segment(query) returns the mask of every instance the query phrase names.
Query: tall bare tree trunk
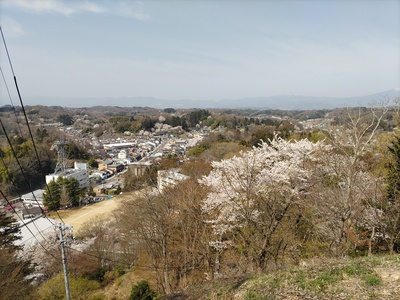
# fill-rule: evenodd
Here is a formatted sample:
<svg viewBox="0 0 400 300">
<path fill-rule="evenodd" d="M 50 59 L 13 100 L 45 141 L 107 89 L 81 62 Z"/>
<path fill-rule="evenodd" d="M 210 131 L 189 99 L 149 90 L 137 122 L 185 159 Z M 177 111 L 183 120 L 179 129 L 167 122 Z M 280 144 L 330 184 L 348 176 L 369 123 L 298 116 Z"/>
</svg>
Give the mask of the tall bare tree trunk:
<svg viewBox="0 0 400 300">
<path fill-rule="evenodd" d="M 168 257 L 167 242 L 165 237 L 164 236 L 163 247 L 163 256 L 164 262 L 163 271 L 164 287 L 166 295 L 171 294 L 171 288 L 169 280 L 169 274 Z"/>
<path fill-rule="evenodd" d="M 368 256 L 371 256 L 372 254 L 372 241 L 374 237 L 375 233 L 375 225 L 372 229 L 372 231 L 370 236 L 368 240 Z"/>
</svg>

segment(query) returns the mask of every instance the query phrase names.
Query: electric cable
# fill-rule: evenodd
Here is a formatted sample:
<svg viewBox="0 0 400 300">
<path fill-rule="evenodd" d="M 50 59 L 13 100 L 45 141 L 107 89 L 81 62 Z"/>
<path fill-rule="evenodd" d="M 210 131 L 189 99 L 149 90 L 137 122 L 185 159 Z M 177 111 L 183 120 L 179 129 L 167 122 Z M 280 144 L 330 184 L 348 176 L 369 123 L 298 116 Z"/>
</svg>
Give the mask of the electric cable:
<svg viewBox="0 0 400 300">
<path fill-rule="evenodd" d="M 25 119 L 30 136 L 35 153 L 43 178 L 45 178 L 44 170 L 40 159 L 38 153 L 37 149 L 28 120 L 24 105 L 22 99 L 15 74 L 11 59 L 9 53 L 8 49 L 3 32 L 0 25 L 0 30 L 7 55 L 9 63 L 14 79 L 15 86 L 17 91 L 21 106 Z M 46 181 L 45 180 L 45 184 L 49 193 L 51 199 L 54 200 L 48 185 Z M 64 221 L 56 209 L 56 212 L 58 216 L 62 223 L 64 223 Z M 30 188 L 33 194 L 32 188 L 30 187 Z M 2 125 L 4 128 L 3 124 Z"/>
<path fill-rule="evenodd" d="M 10 57 L 7 46 L 3 32 L 1 25 L 0 26 L 0 30 L 3 41 L 8 59 L 11 69 L 13 76 L 15 77 L 14 69 L 13 68 Z"/>
<path fill-rule="evenodd" d="M 32 222 L 34 226 L 43 239 L 44 240 L 46 241 L 46 238 L 45 237 L 41 232 L 37 226 L 35 222 L 35 219 L 32 219 Z M 26 212 L 28 212 L 28 208 L 24 205 L 26 204 L 22 202 L 22 204 Z M 26 227 L 26 224 L 25 225 Z"/>
<path fill-rule="evenodd" d="M 6 171 L 7 175 L 15 189 L 20 199 L 21 197 L 21 196 L 15 183 L 12 178 L 11 174 L 10 174 L 3 158 L 3 157 L 0 156 L 0 158 L 4 167 Z M 35 222 L 35 220 L 32 220 L 32 222 L 34 226 L 43 239 L 44 240 L 46 241 L 46 239 L 44 235 L 42 235 L 41 231 L 40 231 Z M 35 198 L 42 213 L 42 217 L 43 216 L 48 219 L 50 223 L 53 225 L 56 225 L 48 218 L 47 218 L 44 212 L 36 198 Z M 21 220 L 23 225 L 20 226 L 26 226 L 26 223 Z M 23 204 L 25 211 L 28 211 L 24 203 Z M 6 200 L 11 207 L 12 208 L 14 207 Z M 33 192 L 31 193 L 35 196 L 33 193 Z"/>
<path fill-rule="evenodd" d="M 5 85 L 8 96 L 14 112 L 15 117 L 18 127 L 21 137 L 23 137 L 23 135 L 18 118 L 15 106 L 14 105 L 10 92 L 1 66 L 0 67 L 0 71 Z"/>
<path fill-rule="evenodd" d="M 21 196 L 15 183 L 13 179 L 12 178 L 11 174 L 9 173 L 7 165 L 6 165 L 4 160 L 2 156 L 0 154 L 0 158 L 1 160 L 7 175 L 10 181 L 14 187 L 16 191 L 19 198 L 21 199 Z M 35 223 L 33 222 L 34 225 L 37 230 L 44 240 L 46 240 L 44 236 L 43 236 Z M 23 205 L 27 213 L 27 207 L 26 209 L 24 202 Z"/>
<path fill-rule="evenodd" d="M 110 259 L 98 256 L 98 255 L 93 254 L 73 248 L 69 246 L 65 246 L 66 248 L 76 252 L 82 253 L 82 254 L 96 258 L 100 260 L 108 261 L 124 265 L 129 266 L 130 269 L 132 267 L 132 262 L 131 264 L 117 260 Z M 133 265 L 136 268 L 134 269 L 151 270 L 163 269 L 162 267 L 150 266 L 141 266 Z M 169 266 L 170 269 L 179 269 L 182 267 L 173 266 Z"/>
<path fill-rule="evenodd" d="M 65 246 L 66 248 L 76 252 L 82 253 L 82 254 L 96 258 L 100 260 L 110 261 L 111 262 L 127 265 L 127 266 L 130 265 L 130 264 L 117 260 L 110 259 L 102 257 L 83 251 L 76 249 L 73 248 L 69 246 Z"/>
<path fill-rule="evenodd" d="M 0 192 L 0 193 L 2 196 L 10 206 L 14 213 L 16 214 L 23 224 L 25 224 L 25 222 L 23 220 L 16 211 L 12 204 L 9 201 L 1 189 Z M 38 239 L 34 233 L 31 230 L 27 225 L 26 227 L 28 230 L 36 240 L 38 243 L 46 252 L 47 253 L 54 258 L 57 259 L 52 253 L 48 251 Z"/>
<path fill-rule="evenodd" d="M 25 109 L 20 92 L 17 80 L 12 63 L 8 49 L 1 26 L 0 25 L 0 30 L 2 38 L 6 51 L 9 63 L 13 75 L 15 86 L 17 91 L 21 106 L 25 119 L 28 129 L 32 143 L 39 165 L 43 175 L 44 175 L 43 168 L 38 154 L 37 149 L 27 117 Z M 44 216 L 46 216 L 43 210 L 40 206 L 38 201 L 32 190 L 31 186 L 27 179 L 25 174 L 13 147 L 7 134 L 3 123 L 0 118 L 0 122 L 4 132 L 5 132 L 7 139 L 12 151 L 13 155 L 17 161 L 23 176 L 26 182 L 29 183 L 29 187 L 35 200 L 38 204 Z M 123 262 L 104 258 L 91 254 L 72 248 L 67 246 L 66 248 L 82 253 L 89 256 L 95 257 L 99 259 L 104 259 L 104 260 L 123 264 L 127 265 L 129 264 Z M 31 230 L 27 227 L 32 234 L 44 250 L 54 258 L 57 258 L 49 252 L 38 240 Z M 139 267 L 140 268 L 155 270 L 155 267 Z M 50 198 L 52 198 L 51 192 L 46 182 L 46 187 L 50 194 Z M 0 191 L 5 200 L 9 203 L 8 199 L 5 196 L 1 190 Z M 64 223 L 57 210 L 56 212 L 62 223 Z M 16 213 L 12 205 L 10 205 L 13 210 Z M 170 266 L 170 268 L 178 268 L 174 267 Z M 49 221 L 51 220 L 46 217 Z M 19 218 L 21 217 L 17 214 Z M 22 219 L 20 220 L 24 223 Z"/>
<path fill-rule="evenodd" d="M 22 167 L 21 162 L 20 162 L 9 137 L 2 121 L 0 117 L 0 123 L 5 135 L 13 155 L 20 169 L 25 181 L 28 185 L 29 189 L 31 192 L 35 200 L 40 208 L 43 215 L 45 215 L 45 213 L 43 209 L 37 199 L 35 194 L 34 194 L 32 189 L 31 184 L 28 180 Z"/>
</svg>

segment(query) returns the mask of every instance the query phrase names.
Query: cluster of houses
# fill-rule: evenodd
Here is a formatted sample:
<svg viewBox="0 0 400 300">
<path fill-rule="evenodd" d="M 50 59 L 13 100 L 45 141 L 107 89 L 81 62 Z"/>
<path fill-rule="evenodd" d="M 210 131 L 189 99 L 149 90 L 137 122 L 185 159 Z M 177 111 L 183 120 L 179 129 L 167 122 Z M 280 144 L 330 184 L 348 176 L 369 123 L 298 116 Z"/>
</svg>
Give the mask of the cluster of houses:
<svg viewBox="0 0 400 300">
<path fill-rule="evenodd" d="M 145 169 L 152 165 L 155 162 L 169 155 L 184 156 L 186 152 L 188 141 L 183 139 L 175 139 L 170 137 L 166 140 L 158 139 L 128 141 L 119 139 L 114 143 L 103 144 L 103 148 L 100 152 L 102 159 L 98 164 L 98 170 L 92 171 L 89 177 L 93 180 L 98 182 L 111 176 L 123 171 L 126 166 L 133 170 L 133 174 L 137 176 L 143 175 Z"/>
<path fill-rule="evenodd" d="M 78 179 L 80 188 L 88 188 L 92 182 L 105 183 L 105 180 L 130 167 L 132 176 L 142 176 L 151 165 L 168 156 L 184 157 L 188 148 L 195 146 L 197 142 L 201 140 L 204 133 L 198 132 L 187 133 L 188 139 L 176 138 L 173 134 L 175 129 L 164 124 L 156 126 L 154 133 L 144 131 L 134 138 L 132 134 L 125 133 L 125 138 L 103 140 L 93 137 L 84 137 L 79 129 L 72 127 L 63 128 L 64 134 L 82 145 L 93 154 L 100 157 L 97 170 L 91 170 L 87 163 L 75 162 L 73 168 L 65 169 L 52 174 L 46 175 L 46 184 L 61 177 Z M 23 220 L 23 230 L 27 230 L 32 223 L 39 232 L 54 231 L 54 224 L 41 216 L 46 208 L 43 203 L 44 189 L 39 189 L 11 200 L 11 205 L 3 204 L 4 209 L 17 212 Z M 158 171 L 157 187 L 161 193 L 167 187 L 187 178 L 177 170 L 168 170 L 166 171 Z M 102 185 L 104 190 L 109 184 L 111 188 L 115 188 L 115 184 L 112 180 Z M 29 238 L 23 239 L 22 244 L 28 244 L 31 238 L 31 231 L 25 235 Z M 44 126 L 58 127 L 62 124 L 40 124 Z M 42 221 L 48 223 L 39 226 Z M 100 196 L 93 199 L 100 199 Z"/>
<path fill-rule="evenodd" d="M 151 165 L 165 157 L 172 155 L 179 157 L 184 157 L 188 148 L 192 147 L 202 138 L 200 134 L 194 134 L 186 139 L 180 139 L 170 135 L 165 135 L 156 137 L 148 136 L 141 138 L 133 139 L 115 138 L 117 139 L 100 140 L 94 139 L 90 142 L 92 149 L 102 158 L 98 160 L 98 168 L 91 171 L 87 163 L 75 162 L 73 168 L 66 169 L 59 172 L 47 175 L 46 180 L 47 184 L 54 180 L 56 181 L 59 177 L 74 178 L 78 180 L 80 188 L 86 188 L 90 186 L 91 182 L 98 183 L 105 183 L 104 180 L 116 175 L 127 168 L 131 169 L 132 176 L 142 176 Z M 44 208 L 43 201 L 43 197 L 44 189 L 40 189 L 24 195 L 15 200 L 22 203 L 24 207 L 19 210 L 24 218 L 33 218 L 42 214 Z M 172 185 L 176 182 L 185 179 L 185 176 L 174 170 L 158 172 L 158 188 L 161 192 L 166 186 Z M 103 192 L 107 193 L 107 185 L 103 185 Z M 116 188 L 115 184 L 111 187 Z"/>
<path fill-rule="evenodd" d="M 116 143 L 105 143 L 108 141 L 101 141 L 102 145 L 102 149 L 97 148 L 103 160 L 111 160 L 119 162 L 126 165 L 143 160 L 149 160 L 156 161 L 168 155 L 173 154 L 179 156 L 183 156 L 186 152 L 188 141 L 187 139 L 179 139 L 171 136 L 163 137 L 145 139 L 138 139 L 129 141 L 122 139 L 116 139 Z"/>
</svg>

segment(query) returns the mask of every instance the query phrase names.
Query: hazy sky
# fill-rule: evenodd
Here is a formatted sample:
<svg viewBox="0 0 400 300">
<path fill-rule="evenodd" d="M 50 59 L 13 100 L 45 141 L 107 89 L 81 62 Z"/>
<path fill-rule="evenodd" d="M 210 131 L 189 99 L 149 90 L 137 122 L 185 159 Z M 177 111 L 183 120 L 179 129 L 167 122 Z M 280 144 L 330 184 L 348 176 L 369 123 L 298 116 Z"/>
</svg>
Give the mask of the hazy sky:
<svg viewBox="0 0 400 300">
<path fill-rule="evenodd" d="M 188 1 L 50 0 L 0 0 L 0 22 L 23 97 L 123 97 L 150 96 L 165 99 L 192 99 L 205 100 L 284 95 L 327 96 L 340 97 L 368 95 L 400 86 L 400 0 L 361 1 L 266 1 L 218 1 L 192 0 Z M 15 93 L 4 46 L 1 42 L 0 63 L 10 89 Z M 10 104 L 1 77 L 1 104 Z"/>
</svg>

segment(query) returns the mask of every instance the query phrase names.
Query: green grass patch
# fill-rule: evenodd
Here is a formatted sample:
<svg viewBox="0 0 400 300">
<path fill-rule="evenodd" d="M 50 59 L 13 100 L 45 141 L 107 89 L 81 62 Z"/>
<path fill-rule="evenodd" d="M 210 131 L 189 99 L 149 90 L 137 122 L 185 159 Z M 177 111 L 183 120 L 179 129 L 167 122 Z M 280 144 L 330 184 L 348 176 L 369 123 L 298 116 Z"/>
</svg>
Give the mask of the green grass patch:
<svg viewBox="0 0 400 300">
<path fill-rule="evenodd" d="M 248 289 L 246 293 L 244 299 L 247 300 L 260 300 L 271 299 L 271 300 L 274 298 L 266 298 L 266 296 L 261 294 L 257 292 L 252 289 Z"/>
<path fill-rule="evenodd" d="M 379 262 L 373 260 L 367 261 L 364 259 L 356 259 L 334 265 L 316 266 L 295 271 L 287 280 L 286 284 L 290 286 L 295 285 L 300 289 L 316 295 L 336 294 L 343 290 L 340 286 L 339 282 L 351 278 L 359 278 L 368 286 L 376 286 L 381 284 L 382 282 L 381 278 L 373 271 L 372 266 L 379 265 Z M 281 287 L 283 282 L 276 278 L 274 280 L 278 283 L 277 288 Z M 271 287 L 270 281 L 268 282 Z"/>
<path fill-rule="evenodd" d="M 400 263 L 400 256 L 384 256 L 380 256 L 344 259 L 327 259 L 319 264 L 315 264 L 304 266 L 288 266 L 287 269 L 260 275 L 255 274 L 225 281 L 210 282 L 209 290 L 212 284 L 212 293 L 197 293 L 203 299 L 219 299 L 223 300 L 232 299 L 239 296 L 240 299 L 253 300 L 281 300 L 300 295 L 306 299 L 330 299 L 336 297 L 343 299 L 375 299 L 382 297 L 381 290 L 385 283 L 375 270 L 378 267 L 383 267 L 398 266 Z"/>
<path fill-rule="evenodd" d="M 369 273 L 371 274 L 365 274 L 361 277 L 363 281 L 364 281 L 366 285 L 371 286 L 377 286 L 382 284 L 382 280 L 378 275 L 374 273 Z"/>
<path fill-rule="evenodd" d="M 272 289 L 276 289 L 280 288 L 283 284 L 282 280 L 280 278 L 276 277 L 273 277 L 275 278 L 271 278 L 268 282 L 269 287 Z"/>
</svg>

